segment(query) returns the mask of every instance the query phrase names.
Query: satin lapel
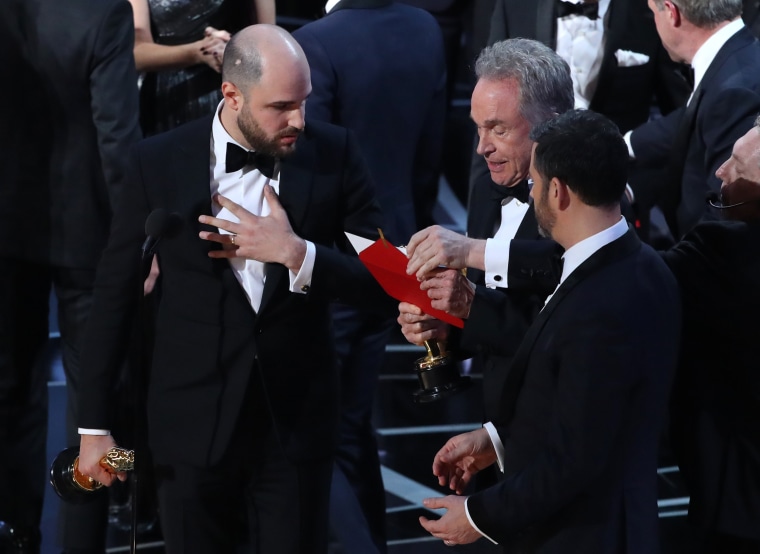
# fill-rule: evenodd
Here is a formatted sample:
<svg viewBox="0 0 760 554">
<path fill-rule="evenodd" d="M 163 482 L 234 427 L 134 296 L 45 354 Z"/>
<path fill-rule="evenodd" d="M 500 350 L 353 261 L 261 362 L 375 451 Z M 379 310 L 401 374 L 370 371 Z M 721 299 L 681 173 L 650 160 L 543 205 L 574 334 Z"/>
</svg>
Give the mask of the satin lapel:
<svg viewBox="0 0 760 554">
<path fill-rule="evenodd" d="M 501 402 L 506 418 L 499 423 L 506 424 L 511 420 L 523 380 L 527 368 L 530 355 L 536 341 L 555 310 L 575 287 L 592 273 L 635 252 L 642 245 L 634 231 L 629 229 L 627 233 L 615 241 L 606 245 L 595 253 L 583 263 L 565 280 L 533 322 L 525 335 L 508 371 Z"/>
<path fill-rule="evenodd" d="M 195 224 L 199 230 L 208 230 L 216 232 L 217 228 L 197 223 L 198 215 L 211 215 L 210 172 L 210 138 L 212 117 L 198 120 L 184 128 L 185 136 L 179 136 L 176 141 L 176 147 L 172 153 L 171 161 L 172 167 L 171 171 L 172 181 L 166 185 L 171 195 L 168 205 L 184 216 L 190 225 Z M 199 247 L 206 253 L 213 248 L 220 248 L 216 243 L 199 240 Z"/>
<path fill-rule="evenodd" d="M 291 158 L 286 158 L 281 161 L 280 174 L 279 197 L 280 202 L 287 213 L 291 226 L 296 234 L 303 237 L 303 224 L 307 214 L 310 203 L 314 176 L 313 172 L 315 151 L 309 139 L 308 132 L 299 138 L 296 151 Z M 259 313 L 263 311 L 280 283 L 284 280 L 289 288 L 289 272 L 284 266 L 277 264 L 266 264 L 265 272 L 266 278 Z"/>
<path fill-rule="evenodd" d="M 690 141 L 695 127 L 697 114 L 704 92 L 702 85 L 704 78 L 695 91 L 680 120 L 678 130 L 674 139 L 667 171 L 666 189 L 662 193 L 661 206 L 671 232 L 676 239 L 681 236 L 677 221 L 677 209 L 682 197 L 682 189 L 683 173 L 686 162 Z"/>
<path fill-rule="evenodd" d="M 515 239 L 530 239 L 538 237 L 538 225 L 535 213 L 534 204 L 531 202 L 528 209 L 523 218 L 515 234 Z"/>
</svg>

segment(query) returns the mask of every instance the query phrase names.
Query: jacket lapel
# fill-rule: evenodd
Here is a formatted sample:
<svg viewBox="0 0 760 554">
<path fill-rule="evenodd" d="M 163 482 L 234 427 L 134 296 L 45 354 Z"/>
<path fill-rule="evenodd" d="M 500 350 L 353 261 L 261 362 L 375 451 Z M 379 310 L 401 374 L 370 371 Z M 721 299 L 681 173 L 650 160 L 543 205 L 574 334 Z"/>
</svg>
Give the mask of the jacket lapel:
<svg viewBox="0 0 760 554">
<path fill-rule="evenodd" d="M 303 226 L 310 203 L 314 177 L 313 172 L 315 152 L 308 130 L 298 139 L 296 151 L 289 157 L 281 160 L 280 167 L 279 200 L 288 215 L 291 226 L 296 234 L 303 237 Z M 286 267 L 279 264 L 266 264 L 265 271 L 266 276 L 259 313 L 263 311 L 269 301 L 273 296 L 279 285 L 285 284 L 286 290 L 289 286 L 289 273 Z"/>
<path fill-rule="evenodd" d="M 501 401 L 505 419 L 500 424 L 507 424 L 513 417 L 516 403 L 528 365 L 530 355 L 537 340 L 555 310 L 575 287 L 590 275 L 602 268 L 635 252 L 641 247 L 641 243 L 634 231 L 630 229 L 623 236 L 601 248 L 578 267 L 559 287 L 549 301 L 530 326 L 517 351 L 508 372 Z"/>
<path fill-rule="evenodd" d="M 617 66 L 617 61 L 615 57 L 615 53 L 618 48 L 618 41 L 620 37 L 624 35 L 623 31 L 629 23 L 630 2 L 613 2 L 608 5 L 607 20 L 607 25 L 604 32 L 605 39 L 605 49 L 601 65 L 597 79 L 597 87 L 592 100 L 592 108 L 599 104 L 608 93 L 607 86 L 612 80 L 609 75 Z"/>
</svg>

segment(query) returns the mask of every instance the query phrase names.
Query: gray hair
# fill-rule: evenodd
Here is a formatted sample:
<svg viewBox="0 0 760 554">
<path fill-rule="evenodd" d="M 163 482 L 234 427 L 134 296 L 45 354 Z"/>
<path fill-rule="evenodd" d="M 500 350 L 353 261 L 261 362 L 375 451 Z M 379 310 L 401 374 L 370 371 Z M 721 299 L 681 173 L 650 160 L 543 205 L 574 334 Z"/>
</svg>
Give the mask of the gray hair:
<svg viewBox="0 0 760 554">
<path fill-rule="evenodd" d="M 699 28 L 703 28 L 710 29 L 724 22 L 730 21 L 742 15 L 742 0 L 670 0 L 670 2 L 677 6 L 687 20 Z M 664 8 L 664 0 L 653 0 L 659 11 Z"/>
<path fill-rule="evenodd" d="M 518 83 L 520 92 L 520 112 L 532 127 L 574 107 L 574 97 L 572 80 L 568 64 L 553 50 L 538 41 L 520 38 L 502 40 L 485 48 L 476 59 L 475 72 L 478 79 L 500 80 L 513 79 Z"/>
</svg>

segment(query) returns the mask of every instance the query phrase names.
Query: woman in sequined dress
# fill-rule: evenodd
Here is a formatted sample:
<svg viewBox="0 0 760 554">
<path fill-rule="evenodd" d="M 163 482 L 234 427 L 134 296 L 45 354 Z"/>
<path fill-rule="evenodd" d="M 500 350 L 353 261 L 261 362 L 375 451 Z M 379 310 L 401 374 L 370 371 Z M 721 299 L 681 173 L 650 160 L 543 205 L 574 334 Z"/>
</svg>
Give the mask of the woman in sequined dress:
<svg viewBox="0 0 760 554">
<path fill-rule="evenodd" d="M 212 113 L 221 99 L 219 75 L 224 47 L 231 34 L 252 23 L 275 23 L 275 0 L 129 0 L 133 8 L 135 24 L 135 42 L 134 53 L 137 70 L 145 73 L 140 93 L 141 124 L 144 135 L 148 136 L 168 130 L 181 124 Z"/>
</svg>

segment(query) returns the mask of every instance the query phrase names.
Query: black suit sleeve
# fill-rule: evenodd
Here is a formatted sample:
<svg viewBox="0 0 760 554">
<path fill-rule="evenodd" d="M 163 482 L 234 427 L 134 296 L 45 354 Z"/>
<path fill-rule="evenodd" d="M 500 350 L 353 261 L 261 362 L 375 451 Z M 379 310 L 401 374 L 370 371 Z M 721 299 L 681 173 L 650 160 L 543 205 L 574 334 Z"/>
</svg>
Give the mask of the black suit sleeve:
<svg viewBox="0 0 760 554">
<path fill-rule="evenodd" d="M 371 178 L 356 141 L 349 130 L 345 135 L 344 149 L 342 158 L 344 162 L 341 197 L 343 202 L 341 208 L 342 220 L 336 223 L 334 240 L 337 249 L 324 245 L 316 244 L 316 256 L 313 270 L 311 290 L 313 294 L 326 295 L 331 299 L 360 307 L 364 307 L 392 315 L 396 313 L 397 302 L 386 294 L 359 259 L 354 255 L 354 251 L 344 232 L 368 238 L 378 238 L 378 230 L 382 218 L 379 206 L 374 196 Z"/>
<path fill-rule="evenodd" d="M 91 63 L 90 88 L 93 123 L 97 130 L 98 146 L 105 179 L 109 186 L 109 199 L 111 210 L 115 207 L 119 192 L 125 185 L 129 149 L 140 137 L 138 118 L 138 93 L 133 51 L 134 37 L 134 27 L 131 5 L 127 2 L 113 3 L 113 9 L 106 13 L 95 38 Z"/>
</svg>

